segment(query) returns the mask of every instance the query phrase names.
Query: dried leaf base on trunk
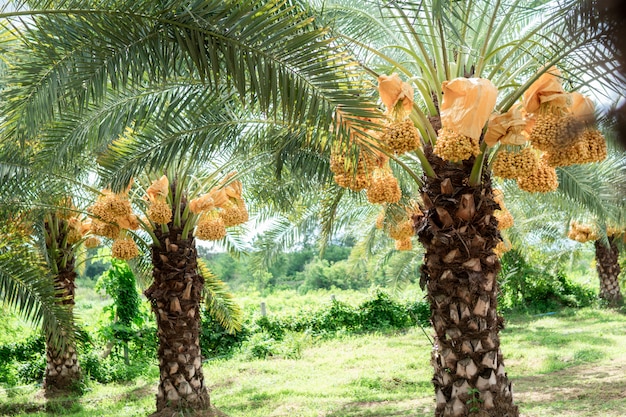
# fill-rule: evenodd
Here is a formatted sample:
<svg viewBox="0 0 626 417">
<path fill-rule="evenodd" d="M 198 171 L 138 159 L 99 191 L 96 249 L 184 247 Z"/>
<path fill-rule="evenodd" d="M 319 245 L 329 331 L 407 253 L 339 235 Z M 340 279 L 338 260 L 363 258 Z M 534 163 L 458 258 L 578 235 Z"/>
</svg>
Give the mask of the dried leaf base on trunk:
<svg viewBox="0 0 626 417">
<path fill-rule="evenodd" d="M 47 365 L 45 370 L 44 385 L 46 396 L 54 396 L 70 392 L 75 389 L 77 384 L 80 380 L 81 374 L 77 359 L 76 351 L 73 346 L 69 346 L 64 353 L 50 347 L 48 343 L 47 354 Z"/>
<path fill-rule="evenodd" d="M 76 387 L 81 378 L 81 373 L 77 358 L 76 350 L 74 344 L 68 344 L 64 350 L 60 350 L 52 345 L 49 334 L 46 338 L 47 355 L 47 363 L 44 378 L 44 383 L 45 395 L 49 397 L 60 395 L 73 391 Z M 71 310 L 74 305 L 75 284 L 76 274 L 74 271 L 74 260 L 72 256 L 67 261 L 64 267 L 59 266 L 59 272 L 55 278 L 54 286 L 58 292 L 58 303 L 66 306 Z"/>
<path fill-rule="evenodd" d="M 160 380 L 157 396 L 157 412 L 168 409 L 177 410 L 185 409 L 194 410 L 210 409 L 209 395 L 204 383 L 199 337 L 200 327 L 200 303 L 204 280 L 197 272 L 197 255 L 194 238 L 181 240 L 181 229 L 173 227 L 170 223 L 169 233 L 165 234 L 158 230 L 154 231 L 161 245 L 152 247 L 153 274 L 154 282 L 145 292 L 156 316 L 159 344 L 158 354 L 160 371 Z"/>
<path fill-rule="evenodd" d="M 445 162 L 432 153 L 430 146 L 424 151 L 438 178 L 426 178 L 422 193 L 425 209 L 424 215 L 416 225 L 419 238 L 426 251 L 422 272 L 421 283 L 426 285 L 431 311 L 431 319 L 435 334 L 435 344 L 432 355 L 434 374 L 433 381 L 436 397 L 436 417 L 480 416 L 503 417 L 516 417 L 520 414 L 513 403 L 511 387 L 505 371 L 498 333 L 504 320 L 496 314 L 498 284 L 496 278 L 501 265 L 493 250 L 500 238 L 493 212 L 498 206 L 493 199 L 489 174 L 484 172 L 480 186 L 468 186 L 473 159 L 457 164 Z"/>
<path fill-rule="evenodd" d="M 600 282 L 600 298 L 606 301 L 612 307 L 620 306 L 624 301 L 621 292 L 619 282 L 620 267 L 619 260 L 619 252 L 616 244 L 614 238 L 609 237 L 610 246 L 606 246 L 599 240 L 595 241 L 596 266 Z"/>
</svg>

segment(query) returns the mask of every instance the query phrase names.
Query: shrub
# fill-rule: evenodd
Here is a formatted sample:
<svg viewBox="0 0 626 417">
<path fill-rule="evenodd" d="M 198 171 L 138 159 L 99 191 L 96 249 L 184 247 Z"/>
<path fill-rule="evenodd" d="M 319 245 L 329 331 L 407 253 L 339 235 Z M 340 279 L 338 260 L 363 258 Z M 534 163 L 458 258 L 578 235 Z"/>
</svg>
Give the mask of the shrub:
<svg viewBox="0 0 626 417">
<path fill-rule="evenodd" d="M 518 309 L 545 312 L 563 307 L 582 307 L 592 305 L 596 299 L 596 291 L 586 286 L 572 282 L 561 270 L 554 275 L 538 269 L 527 263 L 525 259 L 516 250 L 505 253 L 502 259 L 501 286 L 501 292 L 499 296 L 499 308 L 504 309 Z"/>
<path fill-rule="evenodd" d="M 246 357 L 250 359 L 264 359 L 268 357 L 275 356 L 278 352 L 276 340 L 268 333 L 261 331 L 250 336 L 250 338 L 243 343 L 242 350 L 246 353 Z"/>
<path fill-rule="evenodd" d="M 16 385 L 42 381 L 46 363 L 45 355 L 46 351 L 45 345 L 45 341 L 42 335 L 34 335 L 21 342 L 5 344 L 0 346 L 0 383 L 9 386 L 16 386 Z"/>
<path fill-rule="evenodd" d="M 247 319 L 241 331 L 235 334 L 228 334 L 222 326 L 211 318 L 208 314 L 204 313 L 201 340 L 201 348 L 205 357 L 218 357 L 232 354 L 239 348 L 248 358 L 258 359 L 276 356 L 287 358 L 299 358 L 303 348 L 312 343 L 315 337 L 332 337 L 341 334 L 406 328 L 416 324 L 427 325 L 430 317 L 430 306 L 424 301 L 412 301 L 404 304 L 392 299 L 388 294 L 381 290 L 377 290 L 372 298 L 355 307 L 340 301 L 334 300 L 315 309 L 302 309 L 292 315 L 270 315 L 264 316 L 256 315 Z"/>
<path fill-rule="evenodd" d="M 44 377 L 44 374 L 47 363 L 45 354 L 26 362 L 19 363 L 16 369 L 17 371 L 17 376 L 19 379 L 20 383 L 37 383 L 42 381 Z"/>
<path fill-rule="evenodd" d="M 411 323 L 411 318 L 406 308 L 397 302 L 391 300 L 387 294 L 379 290 L 375 294 L 375 298 L 364 302 L 359 308 L 360 314 L 361 328 L 368 331 L 392 328 L 399 329 L 408 327 Z"/>
<path fill-rule="evenodd" d="M 249 336 L 250 332 L 248 328 L 244 325 L 240 331 L 233 334 L 228 332 L 219 322 L 212 318 L 208 311 L 204 310 L 202 317 L 202 325 L 200 337 L 201 350 L 204 357 L 209 358 L 221 357 L 231 355 Z"/>
<path fill-rule="evenodd" d="M 133 360 L 130 364 L 126 364 L 123 357 L 118 355 L 110 355 L 105 358 L 100 357 L 95 350 L 90 350 L 83 353 L 80 357 L 80 363 L 83 375 L 100 383 L 121 382 L 131 381 L 137 377 L 150 375 L 156 371 L 156 360 Z"/>
<path fill-rule="evenodd" d="M 429 302 L 422 300 L 420 301 L 411 301 L 406 303 L 405 308 L 410 316 L 414 324 L 422 326 L 428 326 L 430 323 L 430 316 L 431 312 Z"/>
</svg>

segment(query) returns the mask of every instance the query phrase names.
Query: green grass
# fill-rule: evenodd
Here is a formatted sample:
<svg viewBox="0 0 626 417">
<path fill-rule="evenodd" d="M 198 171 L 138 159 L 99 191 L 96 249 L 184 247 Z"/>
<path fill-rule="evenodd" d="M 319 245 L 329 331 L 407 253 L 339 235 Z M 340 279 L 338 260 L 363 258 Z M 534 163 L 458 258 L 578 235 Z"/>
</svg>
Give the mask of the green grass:
<svg viewBox="0 0 626 417">
<path fill-rule="evenodd" d="M 230 417 L 387 417 L 391 416 L 418 417 L 432 416 L 434 407 L 430 362 L 431 345 L 420 329 L 416 328 L 404 333 L 349 336 L 328 340 L 309 338 L 298 359 L 274 357 L 266 360 L 247 360 L 243 353 L 231 359 L 209 361 L 204 365 L 205 379 L 211 391 L 211 402 Z M 565 311 L 547 316 L 516 316 L 509 318 L 507 327 L 502 333 L 502 346 L 509 375 L 512 379 L 516 401 L 524 417 L 571 417 L 596 416 L 617 417 L 626 415 L 626 350 L 626 315 L 608 310 L 585 309 Z M 0 416 L 66 416 L 79 417 L 112 416 L 145 416 L 154 411 L 155 379 L 127 384 L 89 384 L 86 394 L 71 401 L 58 401 L 47 404 L 35 386 L 0 393 Z"/>
</svg>

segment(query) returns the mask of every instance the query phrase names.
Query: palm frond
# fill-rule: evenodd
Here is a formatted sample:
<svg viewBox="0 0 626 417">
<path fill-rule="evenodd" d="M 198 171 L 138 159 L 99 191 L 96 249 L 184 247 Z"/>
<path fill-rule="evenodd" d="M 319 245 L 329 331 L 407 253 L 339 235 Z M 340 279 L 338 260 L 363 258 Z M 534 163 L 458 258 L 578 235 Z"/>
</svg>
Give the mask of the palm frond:
<svg viewBox="0 0 626 417">
<path fill-rule="evenodd" d="M 278 115 L 290 123 L 330 124 L 334 107 L 341 103 L 348 112 L 365 115 L 371 112 L 358 96 L 360 87 L 351 81 L 355 78 L 349 66 L 351 61 L 344 48 L 326 34 L 301 7 L 276 1 L 224 2 L 215 0 L 193 3 L 180 10 L 173 9 L 171 4 L 140 1 L 127 8 L 120 8 L 116 2 L 75 2 L 69 10 L 62 4 L 47 9 L 48 4 L 0 15 L 4 27 L 10 29 L 31 52 L 12 73 L 24 78 L 13 80 L 10 84 L 22 86 L 7 91 L 10 104 L 6 112 L 11 128 L 6 130 L 7 134 L 22 137 L 35 135 L 39 128 L 67 109 L 83 110 L 89 103 L 101 101 L 111 89 L 144 86 L 152 80 L 163 80 L 173 76 L 201 82 L 211 89 L 218 90 L 222 84 L 231 85 L 241 97 L 253 98 L 264 111 Z"/>
<path fill-rule="evenodd" d="M 62 347 L 75 337 L 76 333 L 71 312 L 58 303 L 53 282 L 41 258 L 25 244 L 16 240 L 7 240 L 0 243 L 0 301 L 19 312 L 25 319 L 32 322 L 36 325 L 42 325 L 42 329 L 53 344 Z"/>
<path fill-rule="evenodd" d="M 229 292 L 226 284 L 215 276 L 210 270 L 203 259 L 198 259 L 198 267 L 201 274 L 205 280 L 205 302 L 210 315 L 216 320 L 230 333 L 235 333 L 241 330 L 243 317 L 243 312 L 240 307 L 234 300 L 233 295 Z"/>
</svg>

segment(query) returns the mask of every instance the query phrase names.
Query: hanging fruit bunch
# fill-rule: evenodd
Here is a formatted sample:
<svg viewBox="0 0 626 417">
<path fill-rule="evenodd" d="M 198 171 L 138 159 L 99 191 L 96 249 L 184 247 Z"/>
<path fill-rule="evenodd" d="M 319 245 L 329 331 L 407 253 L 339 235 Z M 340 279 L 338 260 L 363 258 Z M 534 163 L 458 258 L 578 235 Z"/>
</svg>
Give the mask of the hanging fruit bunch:
<svg viewBox="0 0 626 417">
<path fill-rule="evenodd" d="M 386 108 L 385 115 L 387 122 L 381 135 L 376 129 L 361 131 L 351 128 L 352 123 L 338 109 L 337 116 L 339 123 L 350 129 L 349 143 L 336 145 L 331 153 L 331 170 L 334 174 L 334 180 L 338 185 L 357 191 L 367 189 L 367 199 L 373 204 L 396 203 L 401 199 L 402 194 L 397 180 L 393 174 L 389 164 L 389 158 L 384 154 L 399 155 L 421 147 L 419 132 L 409 117 L 413 104 L 413 90 L 409 83 L 403 82 L 396 73 L 389 76 L 381 75 L 378 79 L 378 88 L 381 99 Z M 359 153 L 355 167 L 352 154 L 355 150 Z M 373 119 L 365 120 L 375 125 Z"/>
<path fill-rule="evenodd" d="M 554 152 L 565 148 L 575 143 L 582 130 L 582 125 L 580 121 L 570 110 L 571 99 L 569 94 L 564 89 L 561 82 L 561 73 L 556 67 L 552 67 L 541 75 L 523 94 L 523 104 L 526 112 L 533 115 L 534 125 L 530 133 L 530 141 L 535 148 L 546 152 Z"/>
<path fill-rule="evenodd" d="M 409 116 L 413 107 L 414 99 L 414 91 L 410 84 L 401 80 L 397 73 L 393 73 L 391 76 L 384 75 L 378 76 L 378 89 L 381 100 L 387 109 L 385 115 L 387 119 L 387 123 L 383 132 L 381 139 L 382 144 L 391 152 L 400 155 L 418 148 L 421 146 L 421 140 L 419 132 L 412 121 Z"/>
<path fill-rule="evenodd" d="M 499 145 L 491 162 L 494 175 L 507 179 L 516 179 L 520 189 L 530 192 L 549 192 L 555 190 L 558 186 L 558 179 L 555 169 L 547 163 L 545 154 L 541 156 L 539 152 L 528 139 L 526 129 L 528 129 L 528 121 L 524 116 L 524 111 L 518 106 L 514 106 L 505 114 L 492 116 L 485 136 L 485 142 L 489 146 Z"/>
<path fill-rule="evenodd" d="M 485 134 L 485 142 L 488 146 L 492 147 L 499 143 L 499 147 L 492 161 L 492 171 L 495 176 L 507 179 L 516 179 L 521 176 L 525 176 L 537 170 L 539 166 L 539 159 L 537 151 L 532 147 L 528 141 L 528 136 L 525 130 L 527 123 L 522 111 L 521 104 L 513 107 L 507 112 L 503 114 L 495 114 L 490 117 L 488 128 Z"/>
<path fill-rule="evenodd" d="M 440 111 L 442 128 L 438 133 L 434 153 L 444 160 L 454 162 L 460 162 L 480 154 L 480 147 L 479 142 L 481 138 L 483 128 L 494 108 L 497 97 L 497 89 L 490 80 L 478 78 L 457 78 L 449 81 L 444 81 L 442 85 L 443 95 Z"/>
<path fill-rule="evenodd" d="M 524 176 L 518 177 L 517 182 L 518 187 L 523 190 L 531 193 L 536 192 L 544 193 L 556 190 L 558 187 L 558 177 L 554 168 L 548 164 L 544 153 L 540 160 L 538 168 L 534 171 Z"/>
<path fill-rule="evenodd" d="M 354 127 L 354 123 L 344 115 L 341 109 L 337 109 L 336 116 L 338 124 L 349 131 L 349 140 L 345 143 L 338 143 L 334 144 L 331 150 L 330 163 L 330 168 L 334 175 L 334 180 L 339 186 L 350 189 L 354 191 L 360 191 L 369 187 L 372 175 L 376 168 L 381 168 L 389 160 L 381 151 L 377 149 L 376 145 L 372 139 L 377 137 L 378 133 L 375 129 L 368 129 L 362 130 Z M 358 120 L 374 124 L 372 119 L 359 117 Z"/>
<path fill-rule="evenodd" d="M 71 198 L 67 197 L 59 206 L 54 216 L 47 214 L 43 221 L 48 225 L 57 222 L 56 227 L 58 231 L 63 230 L 63 234 L 68 245 L 74 245 L 78 243 L 83 243 L 86 248 L 92 248 L 97 246 L 101 243 L 97 237 L 90 235 L 90 228 L 91 220 L 83 216 L 74 205 Z"/>
<path fill-rule="evenodd" d="M 132 212 L 131 204 L 128 198 L 128 193 L 132 183 L 122 193 L 114 193 L 107 189 L 103 190 L 101 194 L 93 205 L 86 209 L 91 218 L 89 229 L 92 234 L 107 238 L 113 240 L 112 251 L 112 256 L 119 259 L 128 260 L 136 257 L 140 254 L 138 248 L 130 233 L 131 230 L 137 230 L 140 225 L 139 221 L 136 216 Z"/>
<path fill-rule="evenodd" d="M 198 217 L 194 234 L 198 239 L 205 240 L 219 240 L 225 237 L 227 233 L 226 228 L 242 224 L 246 222 L 249 218 L 249 214 L 242 195 L 243 188 L 241 181 L 237 180 L 227 183 L 236 173 L 231 173 L 222 181 L 218 187 L 212 188 L 209 192 L 189 201 L 189 210 Z"/>
<path fill-rule="evenodd" d="M 148 203 L 146 216 L 149 221 L 153 223 L 153 226 L 167 224 L 172 220 L 172 210 L 167 200 L 169 192 L 169 180 L 164 174 L 160 179 L 153 181 L 146 191 L 146 196 L 143 197 Z"/>
<path fill-rule="evenodd" d="M 158 228 L 165 230 L 173 224 L 175 215 L 172 205 L 172 189 L 178 184 L 171 184 L 166 175 L 152 181 L 144 195 L 146 217 L 139 221 L 133 213 L 128 196 L 130 185 L 124 193 L 113 193 L 105 189 L 94 205 L 87 209 L 92 219 L 90 229 L 93 233 L 113 240 L 112 256 L 121 259 L 131 259 L 139 255 L 139 251 L 130 231 L 141 227 L 151 235 Z M 241 181 L 232 179 L 236 173 L 231 173 L 216 187 L 212 188 L 209 192 L 191 200 L 186 204 L 181 204 L 182 210 L 176 215 L 184 228 L 183 234 L 190 233 L 195 227 L 194 236 L 202 240 L 220 240 L 226 236 L 226 228 L 244 223 L 250 218 L 243 198 Z"/>
<path fill-rule="evenodd" d="M 374 204 L 391 203 L 397 203 L 400 199 L 402 194 L 397 180 L 394 176 L 388 163 L 382 167 L 374 169 L 367 191 L 367 198 L 369 202 Z"/>
<path fill-rule="evenodd" d="M 414 222 L 423 215 L 418 203 L 412 200 L 407 206 L 401 208 L 384 205 L 376 220 L 376 227 L 385 231 L 395 242 L 395 248 L 400 251 L 413 249 L 411 238 L 415 235 L 414 226 Z"/>
<path fill-rule="evenodd" d="M 494 215 L 498 222 L 498 230 L 504 230 L 509 228 L 513 226 L 514 222 L 513 217 L 506 207 L 504 203 L 504 196 L 502 191 L 498 189 L 493 189 L 493 196 L 494 200 L 501 208 L 494 211 Z"/>
<path fill-rule="evenodd" d="M 524 93 L 522 104 L 511 108 L 507 113 L 491 117 L 485 137 L 486 144 L 491 147 L 498 145 L 490 164 L 494 175 L 506 179 L 516 179 L 520 189 L 529 192 L 549 192 L 558 188 L 558 177 L 554 167 L 600 161 L 606 157 L 606 146 L 604 138 L 594 126 L 593 103 L 577 92 L 567 93 L 562 86 L 560 72 L 556 67 L 552 67 L 538 78 Z"/>
<path fill-rule="evenodd" d="M 589 241 L 596 241 L 599 237 L 597 233 L 594 228 L 590 225 L 572 221 L 570 224 L 570 228 L 568 232 L 568 238 L 577 241 L 581 243 L 585 243 Z"/>
<path fill-rule="evenodd" d="M 73 262 L 76 248 L 82 244 L 87 248 L 95 247 L 99 245 L 99 240 L 95 237 L 90 235 L 90 226 L 88 220 L 84 220 L 82 215 L 74 205 L 71 198 L 68 197 L 57 203 L 57 210 L 45 213 L 43 218 L 44 228 L 44 237 L 49 258 L 53 261 L 52 266 L 57 273 L 59 269 L 65 268 L 68 262 Z"/>
<path fill-rule="evenodd" d="M 604 136 L 597 129 L 594 124 L 595 120 L 594 113 L 594 105 L 590 98 L 584 96 L 576 91 L 570 94 L 570 105 L 567 110 L 577 119 L 581 127 L 577 138 L 570 144 L 559 149 L 547 152 L 546 159 L 547 163 L 554 167 L 588 163 L 599 162 L 605 159 L 607 155 L 607 150 Z"/>
<path fill-rule="evenodd" d="M 518 178 L 518 184 L 521 189 L 531 192 L 546 192 L 558 188 L 558 180 L 554 167 L 601 161 L 606 157 L 606 146 L 604 138 L 593 126 L 594 120 L 594 110 L 592 101 L 576 92 L 568 93 L 562 88 L 560 71 L 553 66 L 536 80 L 523 95 L 524 110 L 529 114 L 530 122 L 528 126 L 530 130 L 529 139 L 534 148 L 543 151 L 538 170 L 530 175 Z"/>
</svg>

